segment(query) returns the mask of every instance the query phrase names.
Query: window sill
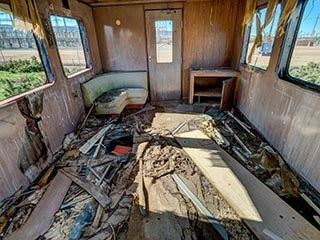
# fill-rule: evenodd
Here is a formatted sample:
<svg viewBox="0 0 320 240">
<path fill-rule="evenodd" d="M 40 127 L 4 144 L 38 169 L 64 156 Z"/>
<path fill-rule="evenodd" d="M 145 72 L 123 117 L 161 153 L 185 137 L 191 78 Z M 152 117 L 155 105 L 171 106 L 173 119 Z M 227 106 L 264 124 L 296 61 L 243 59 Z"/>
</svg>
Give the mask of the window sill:
<svg viewBox="0 0 320 240">
<path fill-rule="evenodd" d="M 253 72 L 262 73 L 262 74 L 266 72 L 267 70 L 268 69 L 264 69 L 254 66 L 252 66 L 245 63 L 241 63 L 241 67 L 244 68 L 242 69 L 248 71 L 248 67 L 250 66 L 253 71 Z"/>
<path fill-rule="evenodd" d="M 313 92 L 319 94 L 320 92 L 320 86 L 315 84 L 310 83 L 306 81 L 296 78 L 289 76 L 291 75 L 286 75 L 284 76 L 278 75 L 278 78 L 282 81 L 283 81 L 296 85 L 298 87 L 305 89 L 305 90 Z"/>
<path fill-rule="evenodd" d="M 65 76 L 70 80 L 72 80 L 81 75 L 84 75 L 91 72 L 93 69 L 92 67 L 88 68 L 87 68 L 75 73 L 68 76 Z"/>
<path fill-rule="evenodd" d="M 0 101 L 0 108 L 5 106 L 21 98 L 36 92 L 39 91 L 46 89 L 54 85 L 54 83 L 48 83 L 46 84 L 31 90 L 25 92 L 18 95 L 13 96 L 6 99 Z"/>
</svg>

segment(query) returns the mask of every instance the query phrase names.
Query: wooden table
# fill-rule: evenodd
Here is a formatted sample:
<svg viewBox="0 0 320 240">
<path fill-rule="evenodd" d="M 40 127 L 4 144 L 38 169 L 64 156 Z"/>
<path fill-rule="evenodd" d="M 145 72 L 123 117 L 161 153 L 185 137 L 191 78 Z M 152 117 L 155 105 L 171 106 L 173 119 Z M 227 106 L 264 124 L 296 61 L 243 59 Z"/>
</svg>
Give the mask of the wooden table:
<svg viewBox="0 0 320 240">
<path fill-rule="evenodd" d="M 221 97 L 221 108 L 225 105 L 223 102 L 230 101 L 230 97 L 233 97 L 231 104 L 236 104 L 237 98 L 237 93 L 239 88 L 240 80 L 240 72 L 233 70 L 229 68 L 217 68 L 215 69 L 199 69 L 201 70 L 190 69 L 190 75 L 189 98 L 189 104 L 193 104 L 193 100 L 194 96 L 218 97 Z M 223 86 L 221 92 L 218 89 L 214 90 L 210 89 L 205 91 L 194 91 L 195 79 L 197 77 L 227 77 L 234 78 L 236 81 L 231 81 L 227 80 L 223 81 Z M 232 93 L 233 96 L 231 96 L 231 91 Z"/>
</svg>

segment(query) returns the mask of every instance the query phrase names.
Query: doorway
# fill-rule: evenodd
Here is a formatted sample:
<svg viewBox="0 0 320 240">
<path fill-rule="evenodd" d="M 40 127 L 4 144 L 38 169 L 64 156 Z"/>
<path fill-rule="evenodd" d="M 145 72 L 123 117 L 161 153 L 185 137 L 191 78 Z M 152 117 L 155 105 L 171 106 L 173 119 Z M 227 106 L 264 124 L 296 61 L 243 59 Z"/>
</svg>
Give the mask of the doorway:
<svg viewBox="0 0 320 240">
<path fill-rule="evenodd" d="M 181 66 L 182 62 L 181 57 L 181 37 L 182 9 L 177 9 L 175 10 L 162 10 L 146 11 L 146 24 L 147 42 L 148 64 L 150 87 L 150 91 L 151 101 L 178 100 L 181 98 Z"/>
</svg>

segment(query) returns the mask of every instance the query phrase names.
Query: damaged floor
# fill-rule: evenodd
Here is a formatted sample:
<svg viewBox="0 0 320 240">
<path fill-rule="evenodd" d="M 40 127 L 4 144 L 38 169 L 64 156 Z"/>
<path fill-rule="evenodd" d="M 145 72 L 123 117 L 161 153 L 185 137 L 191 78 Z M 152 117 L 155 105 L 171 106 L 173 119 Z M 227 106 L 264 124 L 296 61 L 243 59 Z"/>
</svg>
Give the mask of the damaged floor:
<svg viewBox="0 0 320 240">
<path fill-rule="evenodd" d="M 231 114 L 222 113 L 217 107 L 193 106 L 172 103 L 154 107 L 148 104 L 141 110 L 126 110 L 119 119 L 90 116 L 78 130 L 66 136 L 60 150 L 54 155 L 52 163 L 28 189 L 19 192 L 1 203 L 0 232 L 0 239 L 221 239 L 226 238 L 222 233 L 226 231 L 230 239 L 257 239 L 241 218 L 203 173 L 181 146 L 175 136 L 199 129 L 221 146 L 250 171 L 319 229 L 316 219 L 317 213 L 301 199 L 312 191 L 295 174 L 275 151 L 264 139 L 237 114 L 238 118 Z M 195 198 L 186 195 L 177 178 L 181 180 Z M 199 204 L 194 202 L 198 199 L 213 217 L 200 211 Z M 269 239 L 275 239 L 273 233 L 266 232 Z"/>
</svg>

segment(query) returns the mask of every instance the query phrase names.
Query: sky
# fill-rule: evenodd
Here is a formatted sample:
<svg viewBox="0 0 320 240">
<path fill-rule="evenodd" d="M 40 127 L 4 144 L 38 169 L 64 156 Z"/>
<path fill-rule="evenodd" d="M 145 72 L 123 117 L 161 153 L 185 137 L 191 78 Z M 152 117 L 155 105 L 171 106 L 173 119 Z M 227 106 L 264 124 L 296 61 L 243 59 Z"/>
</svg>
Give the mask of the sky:
<svg viewBox="0 0 320 240">
<path fill-rule="evenodd" d="M 309 0 L 309 1 L 305 9 L 301 23 L 300 28 L 299 34 L 308 33 L 312 33 L 313 28 L 317 17 L 319 16 L 319 19 L 316 26 L 316 33 L 320 33 L 320 0 Z"/>
<path fill-rule="evenodd" d="M 320 33 L 320 0 L 309 0 L 306 6 L 301 23 L 299 31 L 299 36 L 303 34 L 311 34 L 313 29 L 317 16 L 319 16 L 319 19 L 315 29 L 316 33 Z M 279 4 L 276 10 L 276 12 L 274 24 L 278 23 L 281 8 Z M 256 35 L 256 28 L 255 17 L 254 17 L 251 31 L 251 35 Z M 266 7 L 260 11 L 261 13 L 261 21 L 263 22 L 266 11 Z M 270 29 L 271 24 L 269 24 L 265 30 L 265 33 L 268 33 Z M 274 36 L 276 29 L 274 26 L 272 29 L 272 36 Z"/>
<path fill-rule="evenodd" d="M 162 20 L 160 21 L 156 21 L 155 23 L 155 27 L 158 28 L 163 28 L 163 29 L 168 31 L 172 31 L 172 21 L 170 20 Z"/>
<path fill-rule="evenodd" d="M 4 12 L 0 11 L 0 23 L 3 24 L 8 25 L 12 25 L 12 21 L 9 14 L 8 14 Z M 55 16 L 50 16 L 50 20 L 51 20 L 53 26 L 58 26 L 56 25 L 64 26 L 64 24 L 63 17 Z M 66 26 L 78 26 L 76 20 L 68 18 L 64 18 L 66 23 Z"/>
</svg>

